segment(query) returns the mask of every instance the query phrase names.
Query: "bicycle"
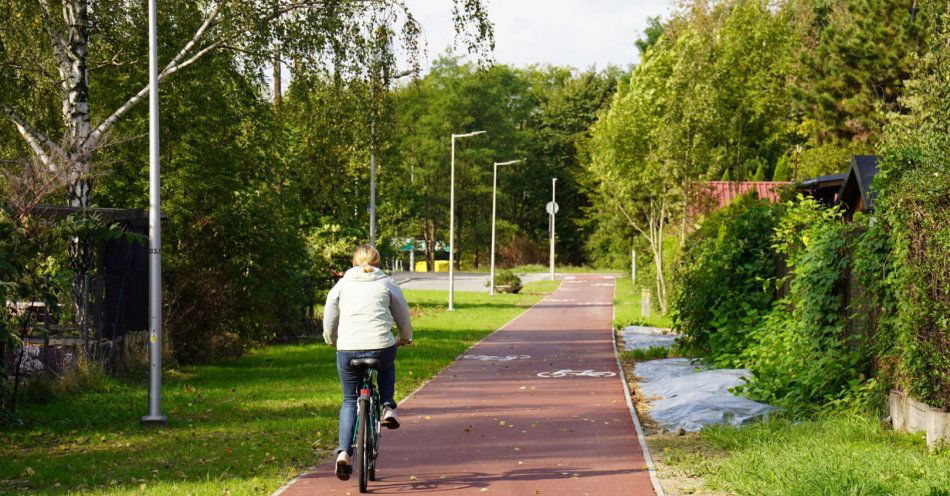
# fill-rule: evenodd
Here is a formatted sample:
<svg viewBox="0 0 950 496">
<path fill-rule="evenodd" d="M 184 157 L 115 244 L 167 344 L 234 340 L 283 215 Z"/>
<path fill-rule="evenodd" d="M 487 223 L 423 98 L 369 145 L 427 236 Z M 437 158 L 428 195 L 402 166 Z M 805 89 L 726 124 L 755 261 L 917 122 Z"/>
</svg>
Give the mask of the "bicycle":
<svg viewBox="0 0 950 496">
<path fill-rule="evenodd" d="M 350 367 L 363 369 L 363 379 L 360 388 L 360 395 L 357 401 L 357 421 L 354 431 L 355 454 L 354 463 L 359 465 L 359 487 L 360 493 L 367 493 L 368 482 L 376 480 L 376 465 L 381 427 L 381 411 L 382 407 L 377 384 L 377 370 L 380 364 L 379 360 L 374 358 L 359 358 L 350 360 Z"/>
</svg>

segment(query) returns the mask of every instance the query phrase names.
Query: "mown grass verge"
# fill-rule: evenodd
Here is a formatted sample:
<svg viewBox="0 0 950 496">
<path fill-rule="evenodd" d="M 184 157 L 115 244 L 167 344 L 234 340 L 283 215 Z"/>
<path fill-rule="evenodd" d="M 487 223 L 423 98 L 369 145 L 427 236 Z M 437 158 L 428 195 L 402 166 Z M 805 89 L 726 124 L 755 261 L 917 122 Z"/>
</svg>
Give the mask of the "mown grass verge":
<svg viewBox="0 0 950 496">
<path fill-rule="evenodd" d="M 667 494 L 777 496 L 883 496 L 887 495 L 918 496 L 950 496 L 950 450 L 929 453 L 923 437 L 896 433 L 883 426 L 879 420 L 857 415 L 838 414 L 823 418 L 799 422 L 778 418 L 738 428 L 720 426 L 707 428 L 697 433 L 680 436 L 669 434 L 649 436 L 649 444 L 660 465 L 660 472 Z"/>
<path fill-rule="evenodd" d="M 23 426 L 8 426 L 0 430 L 0 494 L 155 495 L 265 495 L 327 455 L 335 444 L 340 393 L 333 349 L 322 344 L 266 346 L 232 362 L 180 368 L 165 374 L 163 407 L 169 418 L 169 427 L 152 431 L 137 424 L 146 407 L 146 385 L 109 379 L 95 391 L 55 398 L 48 403 L 24 405 L 18 414 Z M 527 285 L 520 295 L 456 292 L 455 312 L 446 312 L 446 291 L 406 291 L 415 316 L 415 345 L 399 350 L 397 397 L 403 397 L 444 368 L 469 346 L 524 311 L 557 286 L 547 283 Z"/>
</svg>

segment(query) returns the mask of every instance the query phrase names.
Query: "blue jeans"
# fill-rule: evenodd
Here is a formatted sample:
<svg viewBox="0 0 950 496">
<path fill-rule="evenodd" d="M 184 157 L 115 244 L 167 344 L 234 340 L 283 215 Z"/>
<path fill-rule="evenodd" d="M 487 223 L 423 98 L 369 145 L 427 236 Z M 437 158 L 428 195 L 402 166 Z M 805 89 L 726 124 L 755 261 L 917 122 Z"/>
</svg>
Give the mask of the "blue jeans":
<svg viewBox="0 0 950 496">
<path fill-rule="evenodd" d="M 343 394 L 343 400 L 339 417 L 339 432 L 337 453 L 345 450 L 352 456 L 353 433 L 357 418 L 357 401 L 362 380 L 361 370 L 350 367 L 349 363 L 351 359 L 360 358 L 377 358 L 380 362 L 377 379 L 381 403 L 396 408 L 396 404 L 394 400 L 395 376 L 395 360 L 397 347 L 395 345 L 384 349 L 356 351 L 337 351 L 337 367 Z"/>
</svg>

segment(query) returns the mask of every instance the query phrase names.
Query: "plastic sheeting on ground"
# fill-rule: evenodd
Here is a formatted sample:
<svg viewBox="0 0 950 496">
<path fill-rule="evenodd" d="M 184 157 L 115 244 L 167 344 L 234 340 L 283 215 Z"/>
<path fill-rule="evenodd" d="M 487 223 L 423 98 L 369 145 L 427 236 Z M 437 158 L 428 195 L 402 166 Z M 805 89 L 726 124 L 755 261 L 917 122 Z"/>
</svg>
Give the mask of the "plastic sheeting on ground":
<svg viewBox="0 0 950 496">
<path fill-rule="evenodd" d="M 684 358 L 673 358 L 636 363 L 634 373 L 641 378 L 640 387 L 650 406 L 649 415 L 665 429 L 672 431 L 682 429 L 686 431 L 698 431 L 705 425 L 720 424 L 741 425 L 762 418 L 777 408 L 732 394 L 729 390 L 744 383 L 743 377 L 750 373 L 744 369 L 710 369 Z"/>
<path fill-rule="evenodd" d="M 671 347 L 676 339 L 681 335 L 670 333 L 668 329 L 662 329 L 653 327 L 639 326 L 629 326 L 624 328 L 622 333 L 623 343 L 623 348 L 625 351 L 637 349 L 648 349 L 652 347 Z"/>
</svg>

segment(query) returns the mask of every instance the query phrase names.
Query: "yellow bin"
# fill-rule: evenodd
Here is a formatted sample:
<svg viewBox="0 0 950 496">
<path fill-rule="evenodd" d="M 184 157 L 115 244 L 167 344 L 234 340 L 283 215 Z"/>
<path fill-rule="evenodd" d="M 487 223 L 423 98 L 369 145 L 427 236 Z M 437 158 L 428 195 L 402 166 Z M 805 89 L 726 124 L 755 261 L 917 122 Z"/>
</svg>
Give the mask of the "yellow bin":
<svg viewBox="0 0 950 496">
<path fill-rule="evenodd" d="M 438 260 L 434 262 L 435 270 L 435 272 L 448 272 L 449 270 L 449 262 L 447 261 L 442 260 Z"/>
<path fill-rule="evenodd" d="M 417 272 L 427 272 L 427 262 L 425 261 L 418 261 L 420 262 L 416 262 L 414 270 Z"/>
</svg>

